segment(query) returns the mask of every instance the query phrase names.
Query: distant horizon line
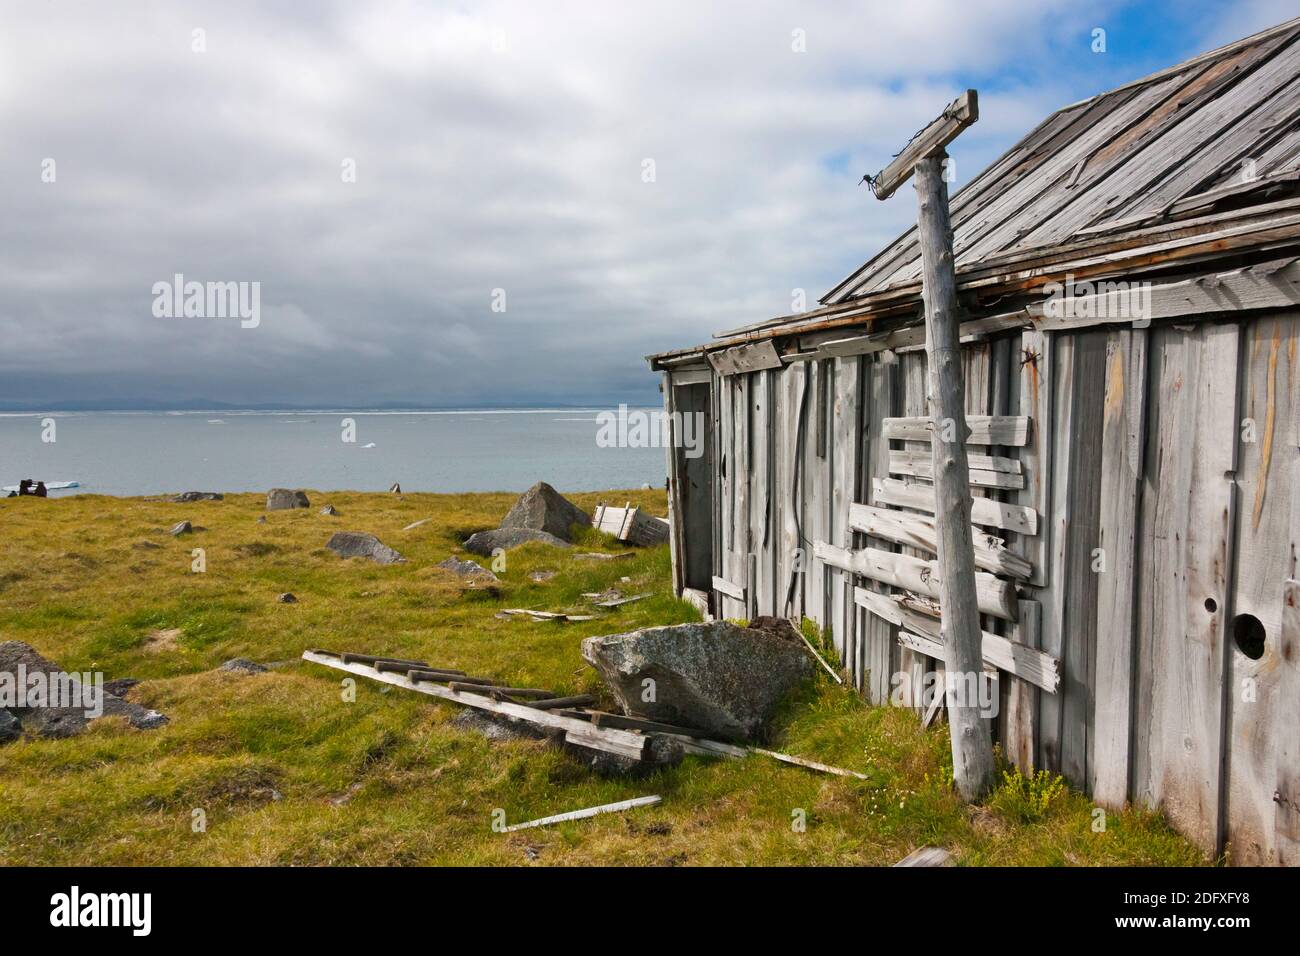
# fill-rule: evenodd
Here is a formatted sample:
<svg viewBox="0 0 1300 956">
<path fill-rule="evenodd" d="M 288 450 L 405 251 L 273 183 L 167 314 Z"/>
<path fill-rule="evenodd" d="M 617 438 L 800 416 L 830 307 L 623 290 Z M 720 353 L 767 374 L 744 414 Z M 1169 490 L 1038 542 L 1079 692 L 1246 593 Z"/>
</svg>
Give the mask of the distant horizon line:
<svg viewBox="0 0 1300 956">
<path fill-rule="evenodd" d="M 61 402 L 45 404 L 0 402 L 0 414 L 32 414 L 70 412 L 244 413 L 251 412 L 437 412 L 587 410 L 616 408 L 620 405 L 632 407 L 657 407 L 659 402 L 648 398 L 640 400 L 626 398 L 608 402 L 530 402 L 442 405 L 391 403 L 373 405 L 256 403 L 244 405 L 221 403 L 125 403 Z"/>
</svg>

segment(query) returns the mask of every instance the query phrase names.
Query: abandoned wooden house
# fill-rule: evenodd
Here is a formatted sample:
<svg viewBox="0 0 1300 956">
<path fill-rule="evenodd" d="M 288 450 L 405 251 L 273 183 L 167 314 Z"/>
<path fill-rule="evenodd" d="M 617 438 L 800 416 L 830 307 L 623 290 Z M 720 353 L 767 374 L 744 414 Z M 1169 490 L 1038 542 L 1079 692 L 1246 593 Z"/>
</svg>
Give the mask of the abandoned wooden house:
<svg viewBox="0 0 1300 956">
<path fill-rule="evenodd" d="M 974 544 L 985 664 L 1000 674 L 995 740 L 1018 766 L 1057 770 L 1106 807 L 1132 802 L 1162 808 L 1175 826 L 1212 854 L 1227 850 L 1233 864 L 1300 863 L 1300 458 L 1300 20 L 1295 20 L 1058 111 L 952 196 L 951 207 L 963 350 Z M 872 701 L 917 705 L 916 690 L 942 653 L 934 558 L 936 503 L 931 468 L 918 242 L 912 228 L 829 291 L 816 309 L 717 334 L 711 342 L 649 357 L 663 375 L 666 412 L 702 415 L 707 437 L 703 456 L 668 448 L 674 578 L 677 591 L 714 615 L 741 619 L 763 614 L 812 618 L 832 637 L 845 677 Z"/>
</svg>

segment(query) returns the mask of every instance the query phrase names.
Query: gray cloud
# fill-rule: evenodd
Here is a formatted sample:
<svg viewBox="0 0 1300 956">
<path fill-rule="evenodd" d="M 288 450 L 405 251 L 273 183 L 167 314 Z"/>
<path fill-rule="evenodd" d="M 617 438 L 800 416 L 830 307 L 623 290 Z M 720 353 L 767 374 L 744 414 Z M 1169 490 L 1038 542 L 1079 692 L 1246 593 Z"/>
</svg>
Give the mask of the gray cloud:
<svg viewBox="0 0 1300 956">
<path fill-rule="evenodd" d="M 981 96 L 982 120 L 954 149 L 959 174 L 972 174 L 1055 106 L 1110 85 L 1107 78 L 1058 70 L 1060 43 L 1074 42 L 1109 4 L 916 1 L 903 4 L 489 3 L 477 4 L 12 4 L 0 16 L 0 199 L 6 214 L 0 222 L 0 402 L 206 398 L 230 402 L 498 404 L 651 398 L 655 384 L 640 356 L 790 310 L 791 289 L 806 288 L 810 303 L 914 217 L 909 193 L 882 205 L 854 185 L 971 78 L 998 78 Z M 191 279 L 261 281 L 263 316 L 258 329 L 240 329 L 237 320 L 153 318 L 150 288 L 179 271 Z M 507 312 L 489 310 L 494 288 L 506 290 Z M 42 160 L 57 162 L 57 182 L 41 182 Z M 807 53 L 791 52 L 793 30 L 805 30 Z M 357 182 L 341 181 L 344 159 L 356 160 Z M 207 52 L 192 51 L 192 30 L 205 30 Z M 641 182 L 643 160 L 654 159 L 657 181 Z"/>
</svg>

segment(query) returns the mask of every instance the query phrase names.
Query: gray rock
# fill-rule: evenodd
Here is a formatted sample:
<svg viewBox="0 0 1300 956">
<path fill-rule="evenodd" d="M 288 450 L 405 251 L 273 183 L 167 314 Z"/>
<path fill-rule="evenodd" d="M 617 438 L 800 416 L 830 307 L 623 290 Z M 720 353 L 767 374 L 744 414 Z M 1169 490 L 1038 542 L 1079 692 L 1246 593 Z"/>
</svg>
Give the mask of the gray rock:
<svg viewBox="0 0 1300 956">
<path fill-rule="evenodd" d="M 502 528 L 494 530 L 479 532 L 473 535 L 463 544 L 467 551 L 490 557 L 497 548 L 507 550 L 530 541 L 537 541 L 550 545 L 567 548 L 572 546 L 567 542 L 545 531 L 520 528 Z"/>
<path fill-rule="evenodd" d="M 266 519 L 265 515 L 260 515 L 257 520 L 257 523 L 262 524 L 266 524 Z"/>
<path fill-rule="evenodd" d="M 140 679 L 128 678 L 120 678 L 104 682 L 104 690 L 118 697 L 125 699 L 128 692 L 140 683 Z"/>
<path fill-rule="evenodd" d="M 236 658 L 227 661 L 220 666 L 220 670 L 228 672 L 250 674 L 264 673 L 268 670 L 265 666 L 244 658 Z"/>
<path fill-rule="evenodd" d="M 298 603 L 298 600 L 294 594 L 290 592 L 285 592 L 277 596 L 278 603 L 291 604 Z"/>
<path fill-rule="evenodd" d="M 73 736 L 83 731 L 90 721 L 102 716 L 122 716 L 136 729 L 155 729 L 168 721 L 164 715 L 127 701 L 104 689 L 100 708 L 94 708 L 93 690 L 87 687 L 80 703 L 92 706 L 50 706 L 46 704 L 8 709 L 19 721 L 24 732 L 32 736 L 59 738 Z M 56 684 L 73 692 L 80 692 L 80 675 L 65 674 L 56 664 L 44 658 L 29 645 L 18 641 L 0 642 L 0 671 L 12 674 L 16 683 L 20 672 L 29 675 L 40 672 L 46 675 L 46 684 L 52 690 Z M 87 716 L 87 709 L 101 709 L 102 713 L 93 717 Z"/>
<path fill-rule="evenodd" d="M 474 562 L 460 559 L 455 556 L 451 556 L 436 565 L 436 567 L 448 570 L 465 579 L 471 586 L 482 585 L 494 585 L 500 583 L 500 579 L 496 574 Z"/>
<path fill-rule="evenodd" d="M 582 526 L 591 526 L 591 517 L 571 503 L 546 482 L 539 482 L 522 494 L 501 522 L 501 529 L 527 529 L 547 532 L 565 541 L 571 541 L 571 527 L 575 524 Z"/>
<path fill-rule="evenodd" d="M 329 540 L 326 546 L 344 558 L 359 557 L 366 557 L 380 564 L 394 564 L 407 560 L 393 549 L 385 545 L 372 534 L 360 532 L 336 532 Z"/>
<path fill-rule="evenodd" d="M 190 521 L 186 520 L 180 522 L 173 526 L 169 533 L 173 536 L 178 536 L 182 534 L 193 532 L 193 527 Z"/>
<path fill-rule="evenodd" d="M 736 626 L 724 621 L 647 628 L 620 634 L 587 638 L 582 643 L 582 655 L 599 673 L 627 714 L 681 726 L 699 728 L 723 739 L 753 739 L 759 736 L 783 696 L 813 674 L 813 664 L 796 635 Z M 654 701 L 643 701 L 645 679 L 654 680 Z"/>
<path fill-rule="evenodd" d="M 528 576 L 530 580 L 536 583 L 544 583 L 556 577 L 557 573 L 556 571 L 545 569 L 538 569 L 529 572 Z"/>
<path fill-rule="evenodd" d="M 453 726 L 463 730 L 468 730 L 481 734 L 490 740 L 498 741 L 503 740 L 538 739 L 546 736 L 543 729 L 535 725 L 503 715 L 492 713 L 471 708 L 466 708 L 450 721 Z"/>
<path fill-rule="evenodd" d="M 288 510 L 296 508 L 310 508 L 310 503 L 308 497 L 303 491 L 278 488 L 273 488 L 267 494 L 267 510 Z"/>
<path fill-rule="evenodd" d="M 175 503 L 184 503 L 208 500 L 216 501 L 223 500 L 224 496 L 219 493 L 193 491 L 189 491 L 177 495 L 170 500 Z"/>
<path fill-rule="evenodd" d="M 324 516 L 338 516 L 339 512 L 335 509 L 333 505 L 327 505 L 318 512 Z"/>
<path fill-rule="evenodd" d="M 639 761 L 620 755 L 566 743 L 563 748 L 572 755 L 583 761 L 595 774 L 602 776 L 620 776 L 624 775 L 641 776 L 661 768 L 674 766 L 681 762 L 685 755 L 685 750 L 681 742 L 662 735 L 650 735 L 643 759 Z"/>
<path fill-rule="evenodd" d="M 18 738 L 21 734 L 21 726 L 17 718 L 6 709 L 0 709 L 0 744 L 8 743 Z"/>
</svg>

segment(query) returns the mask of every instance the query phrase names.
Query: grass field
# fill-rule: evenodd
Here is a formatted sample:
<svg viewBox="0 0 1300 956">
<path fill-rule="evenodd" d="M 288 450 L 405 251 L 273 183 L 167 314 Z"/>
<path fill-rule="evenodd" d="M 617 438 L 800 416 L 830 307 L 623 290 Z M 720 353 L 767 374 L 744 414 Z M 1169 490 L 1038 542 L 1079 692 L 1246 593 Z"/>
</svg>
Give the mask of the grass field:
<svg viewBox="0 0 1300 956">
<path fill-rule="evenodd" d="M 1089 801 L 1049 780 L 1009 780 L 982 806 L 965 808 L 952 792 L 946 726 L 922 730 L 911 711 L 872 707 L 823 676 L 786 704 L 774 727 L 774 747 L 866 773 L 867 781 L 822 775 L 755 756 L 733 761 L 694 759 L 642 779 L 599 779 L 573 758 L 536 740 L 496 742 L 452 724 L 461 708 L 360 679 L 355 702 L 344 702 L 338 673 L 297 659 L 304 648 L 319 647 L 417 658 L 522 685 L 603 694 L 598 678 L 578 655 L 582 637 L 696 619 L 696 611 L 671 596 L 667 546 L 622 561 L 579 561 L 564 551 L 534 544 L 510 552 L 501 595 L 462 591 L 450 574 L 435 568 L 472 531 L 496 526 L 514 495 L 311 494 L 311 509 L 266 513 L 262 494 L 191 504 L 94 496 L 0 500 L 0 640 L 24 640 L 67 669 L 143 679 L 130 697 L 171 717 L 160 731 L 139 731 L 107 718 L 72 740 L 22 740 L 0 748 L 0 864 L 314 865 L 455 864 L 563 865 L 890 864 L 921 844 L 949 847 L 961 864 L 1185 865 L 1207 862 L 1154 813 L 1111 813 L 1098 833 Z M 496 619 L 499 607 L 582 610 L 582 593 L 612 587 L 654 595 L 582 624 Z M 493 810 L 502 809 L 510 823 L 647 794 L 662 794 L 661 805 L 509 835 L 492 831 Z M 371 531 L 409 559 L 395 567 L 340 559 L 323 546 L 335 530 Z M 589 512 L 599 500 L 632 501 L 664 514 L 663 491 L 570 495 Z M 243 676 L 214 669 L 236 655 L 273 665 L 269 673 Z M 576 550 L 624 550 L 591 530 Z M 176 539 L 167 530 L 184 518 L 203 529 Z M 205 549 L 206 572 L 191 571 L 193 548 Z M 529 580 L 530 570 L 558 572 L 543 584 Z M 202 811 L 207 828 L 195 833 L 195 810 Z M 276 603 L 285 590 L 300 603 Z M 340 517 L 317 514 L 332 503 Z"/>
</svg>

